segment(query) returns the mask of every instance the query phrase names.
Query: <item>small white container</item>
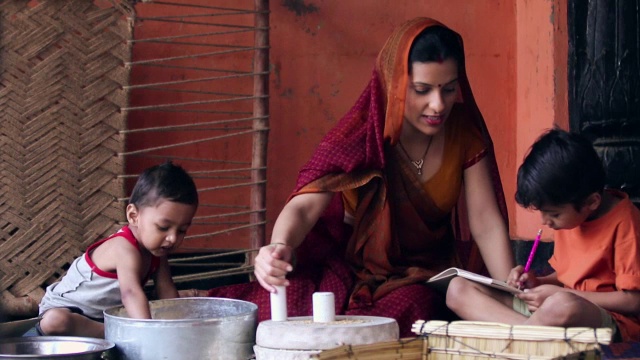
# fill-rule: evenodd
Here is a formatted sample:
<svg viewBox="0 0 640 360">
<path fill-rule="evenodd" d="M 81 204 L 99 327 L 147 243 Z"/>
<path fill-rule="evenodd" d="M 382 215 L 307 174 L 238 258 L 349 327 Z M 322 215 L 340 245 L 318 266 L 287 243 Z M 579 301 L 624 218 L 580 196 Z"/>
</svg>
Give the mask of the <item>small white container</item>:
<svg viewBox="0 0 640 360">
<path fill-rule="evenodd" d="M 287 311 L 287 307 L 286 286 L 275 286 L 277 293 L 270 293 L 271 317 L 271 321 L 287 321 L 288 315 Z"/>
<path fill-rule="evenodd" d="M 320 323 L 327 323 L 335 321 L 335 298 L 333 292 L 317 292 L 313 294 L 313 321 Z"/>
</svg>

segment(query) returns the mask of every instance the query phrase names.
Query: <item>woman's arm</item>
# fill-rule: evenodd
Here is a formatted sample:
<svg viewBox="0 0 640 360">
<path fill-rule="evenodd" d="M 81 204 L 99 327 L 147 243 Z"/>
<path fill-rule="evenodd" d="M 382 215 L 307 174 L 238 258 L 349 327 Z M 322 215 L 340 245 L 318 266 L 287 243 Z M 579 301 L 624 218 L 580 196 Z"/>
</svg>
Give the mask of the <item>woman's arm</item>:
<svg viewBox="0 0 640 360">
<path fill-rule="evenodd" d="M 490 274 L 493 278 L 505 280 L 514 266 L 514 260 L 506 224 L 498 206 L 488 166 L 489 159 L 485 158 L 468 168 L 464 172 L 464 182 L 465 198 L 467 205 L 469 222 L 471 233 L 479 248 L 481 254 Z"/>
<path fill-rule="evenodd" d="M 308 193 L 297 195 L 286 204 L 275 222 L 270 244 L 261 248 L 255 260 L 255 267 L 254 274 L 261 285 L 269 291 L 275 291 L 274 285 L 288 285 L 285 275 L 292 270 L 291 259 L 295 248 L 299 246 L 329 204 L 334 194 L 329 192 L 321 193 Z"/>
<path fill-rule="evenodd" d="M 321 193 L 307 193 L 298 195 L 292 198 L 285 206 L 279 215 L 275 223 L 271 238 L 271 242 L 283 243 L 295 248 L 301 244 L 305 237 L 317 221 L 329 204 L 334 194 L 330 192 L 323 192 Z"/>
</svg>

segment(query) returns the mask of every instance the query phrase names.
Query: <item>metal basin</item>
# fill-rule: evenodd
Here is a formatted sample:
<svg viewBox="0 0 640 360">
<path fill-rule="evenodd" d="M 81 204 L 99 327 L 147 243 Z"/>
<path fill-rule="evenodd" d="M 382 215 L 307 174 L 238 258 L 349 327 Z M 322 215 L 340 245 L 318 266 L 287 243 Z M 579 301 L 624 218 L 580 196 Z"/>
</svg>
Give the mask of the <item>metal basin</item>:
<svg viewBox="0 0 640 360">
<path fill-rule="evenodd" d="M 58 360 L 63 359 L 85 360 L 102 359 L 113 359 L 115 346 L 113 342 L 101 339 L 82 337 L 54 336 L 41 336 L 37 337 L 21 337 L 2 339 L 0 341 L 0 359 L 54 359 Z"/>
<path fill-rule="evenodd" d="M 0 322 L 0 339 L 4 338 L 15 337 L 19 337 L 23 335 L 40 321 L 39 316 L 34 318 L 26 319 L 14 321 L 4 322 Z"/>
<path fill-rule="evenodd" d="M 122 359 L 135 360 L 182 359 L 239 360 L 252 358 L 257 324 L 257 305 L 244 301 L 220 298 L 183 298 L 177 299 L 150 301 L 152 319 L 129 319 L 123 305 L 105 310 L 105 338 L 115 343 L 117 352 Z"/>
</svg>

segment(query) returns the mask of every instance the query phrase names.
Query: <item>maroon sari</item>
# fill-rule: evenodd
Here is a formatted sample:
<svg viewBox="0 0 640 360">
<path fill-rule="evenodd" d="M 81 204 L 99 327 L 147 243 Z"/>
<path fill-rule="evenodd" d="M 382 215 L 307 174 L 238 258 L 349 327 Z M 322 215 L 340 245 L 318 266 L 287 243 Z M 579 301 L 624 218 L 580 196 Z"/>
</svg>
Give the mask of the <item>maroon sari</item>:
<svg viewBox="0 0 640 360">
<path fill-rule="evenodd" d="M 445 307 L 444 295 L 423 284 L 426 279 L 449 266 L 462 266 L 476 272 L 484 272 L 484 266 L 475 245 L 470 239 L 464 208 L 464 201 L 459 201 L 453 212 L 443 212 L 437 209 L 420 189 L 420 184 L 412 180 L 405 161 L 398 161 L 395 148 L 402 123 L 408 74 L 408 53 L 413 40 L 421 31 L 430 26 L 442 25 L 431 19 L 417 18 L 404 23 L 389 38 L 379 56 L 370 82 L 354 106 L 323 139 L 310 160 L 300 172 L 294 195 L 313 192 L 333 192 L 337 195 L 297 251 L 298 265 L 288 277 L 290 285 L 287 290 L 289 316 L 307 316 L 312 314 L 312 294 L 317 291 L 329 291 L 335 293 L 337 314 L 382 316 L 395 318 L 399 324 L 401 337 L 411 336 L 410 327 L 416 320 L 451 319 L 453 314 Z M 483 156 L 490 158 L 496 194 L 506 220 L 506 208 L 489 135 L 481 115 L 476 107 L 462 63 L 459 79 L 463 100 L 452 112 L 465 119 L 467 125 L 476 127 L 487 145 Z M 270 318 L 269 293 L 256 282 L 211 289 L 208 296 L 242 299 L 257 303 L 259 321 Z M 358 204 L 353 227 L 344 224 L 344 210 L 340 191 L 358 189 Z"/>
</svg>

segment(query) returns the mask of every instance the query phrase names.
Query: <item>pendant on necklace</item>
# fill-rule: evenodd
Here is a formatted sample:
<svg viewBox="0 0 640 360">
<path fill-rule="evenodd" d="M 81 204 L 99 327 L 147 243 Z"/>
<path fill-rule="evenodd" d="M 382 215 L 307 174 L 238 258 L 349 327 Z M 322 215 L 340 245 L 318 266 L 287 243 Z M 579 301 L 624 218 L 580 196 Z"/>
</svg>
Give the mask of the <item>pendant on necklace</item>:
<svg viewBox="0 0 640 360">
<path fill-rule="evenodd" d="M 416 167 L 418 175 L 422 175 L 422 167 L 424 163 L 424 160 L 422 159 L 413 161 L 412 159 L 411 163 Z"/>
</svg>

